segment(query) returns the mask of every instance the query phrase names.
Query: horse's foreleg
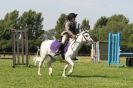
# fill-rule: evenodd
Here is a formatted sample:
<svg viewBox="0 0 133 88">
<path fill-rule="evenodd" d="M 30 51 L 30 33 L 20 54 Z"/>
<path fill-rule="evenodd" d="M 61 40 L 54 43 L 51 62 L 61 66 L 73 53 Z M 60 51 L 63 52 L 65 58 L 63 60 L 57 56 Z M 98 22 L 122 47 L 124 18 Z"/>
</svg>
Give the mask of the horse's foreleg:
<svg viewBox="0 0 133 88">
<path fill-rule="evenodd" d="M 74 67 L 74 64 L 70 57 L 68 58 L 66 58 L 66 60 L 70 65 L 70 69 L 67 74 L 67 75 L 71 75 L 73 71 Z"/>
<path fill-rule="evenodd" d="M 62 77 L 68 77 L 66 75 L 66 71 L 68 67 L 68 64 L 66 64 L 63 71 Z"/>
</svg>

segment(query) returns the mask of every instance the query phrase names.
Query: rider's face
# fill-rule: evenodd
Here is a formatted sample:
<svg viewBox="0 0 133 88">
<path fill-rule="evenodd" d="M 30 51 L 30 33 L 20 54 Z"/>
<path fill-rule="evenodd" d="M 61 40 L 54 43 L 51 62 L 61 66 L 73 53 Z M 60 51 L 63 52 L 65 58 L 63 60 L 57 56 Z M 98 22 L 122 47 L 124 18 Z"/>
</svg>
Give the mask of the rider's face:
<svg viewBox="0 0 133 88">
<path fill-rule="evenodd" d="M 75 21 L 76 18 L 72 18 L 72 21 Z"/>
</svg>

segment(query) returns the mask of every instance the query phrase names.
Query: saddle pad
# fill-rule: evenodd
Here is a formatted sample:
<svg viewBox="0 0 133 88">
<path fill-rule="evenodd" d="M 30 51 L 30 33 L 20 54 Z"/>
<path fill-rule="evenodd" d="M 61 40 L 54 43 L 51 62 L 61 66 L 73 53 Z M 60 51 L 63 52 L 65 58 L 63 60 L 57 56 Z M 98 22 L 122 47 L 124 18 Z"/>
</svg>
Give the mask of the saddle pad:
<svg viewBox="0 0 133 88">
<path fill-rule="evenodd" d="M 55 40 L 55 42 L 54 40 L 50 46 L 50 50 L 54 53 L 56 53 L 58 51 L 59 47 L 59 46 L 61 42 L 60 42 L 57 40 Z M 64 55 L 66 53 L 70 44 L 68 43 L 67 43 L 64 48 Z"/>
</svg>

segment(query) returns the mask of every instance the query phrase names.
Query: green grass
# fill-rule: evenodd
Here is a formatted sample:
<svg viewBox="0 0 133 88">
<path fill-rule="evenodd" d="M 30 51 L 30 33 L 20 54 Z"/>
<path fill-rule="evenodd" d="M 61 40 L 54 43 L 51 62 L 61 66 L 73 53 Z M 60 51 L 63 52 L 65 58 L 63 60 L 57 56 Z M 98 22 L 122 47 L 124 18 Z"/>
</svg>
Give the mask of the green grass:
<svg viewBox="0 0 133 88">
<path fill-rule="evenodd" d="M 64 63 L 61 63 L 58 61 L 53 64 L 53 75 L 52 77 L 48 76 L 48 70 L 47 66 L 44 68 L 42 68 L 42 76 L 38 76 L 37 73 L 37 67 L 30 67 L 30 68 L 23 66 L 17 66 L 16 68 L 12 68 L 11 60 L 4 60 L 0 59 L 0 88 L 133 88 L 133 68 L 124 67 L 117 68 L 114 66 L 108 67 L 105 61 L 103 61 L 100 63 L 94 64 L 90 61 L 86 60 L 80 60 L 75 62 L 75 68 L 73 74 L 69 77 L 65 78 L 61 77 L 62 72 L 64 65 Z"/>
</svg>

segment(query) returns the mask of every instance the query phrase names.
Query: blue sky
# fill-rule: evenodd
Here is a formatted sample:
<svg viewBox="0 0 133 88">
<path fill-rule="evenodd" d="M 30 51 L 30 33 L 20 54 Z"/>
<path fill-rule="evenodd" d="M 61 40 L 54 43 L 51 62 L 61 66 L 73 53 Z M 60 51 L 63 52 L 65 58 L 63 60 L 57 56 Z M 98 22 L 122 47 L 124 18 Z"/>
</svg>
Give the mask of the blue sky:
<svg viewBox="0 0 133 88">
<path fill-rule="evenodd" d="M 0 3 L 0 18 L 2 19 L 8 11 L 9 12 L 10 12 L 16 9 L 17 10 L 20 12 L 20 16 L 24 11 L 28 11 L 30 9 L 34 10 L 38 12 L 42 12 L 43 18 L 44 16 L 44 22 L 43 20 L 44 28 L 42 29 L 47 30 L 55 27 L 57 19 L 58 19 L 61 13 L 63 13 L 67 14 L 71 12 L 78 13 L 77 22 L 80 22 L 85 18 L 89 19 L 91 27 L 91 29 L 94 25 L 97 19 L 101 17 L 102 16 L 107 16 L 107 17 L 111 16 L 115 14 L 122 14 L 126 16 L 130 20 L 128 21 L 133 22 L 133 11 L 132 13 L 133 5 L 133 0 L 1 0 Z"/>
</svg>

